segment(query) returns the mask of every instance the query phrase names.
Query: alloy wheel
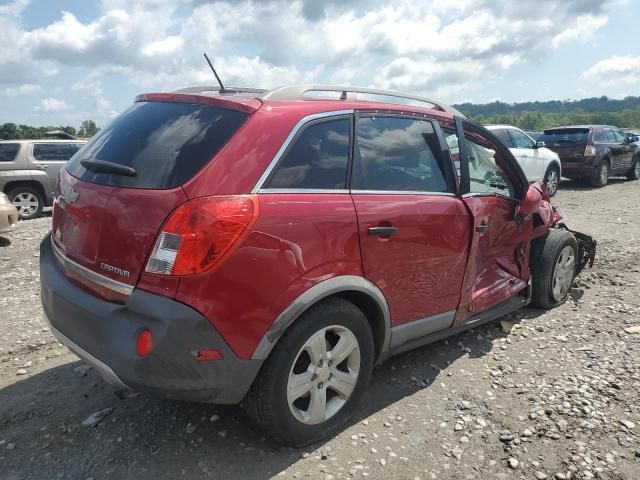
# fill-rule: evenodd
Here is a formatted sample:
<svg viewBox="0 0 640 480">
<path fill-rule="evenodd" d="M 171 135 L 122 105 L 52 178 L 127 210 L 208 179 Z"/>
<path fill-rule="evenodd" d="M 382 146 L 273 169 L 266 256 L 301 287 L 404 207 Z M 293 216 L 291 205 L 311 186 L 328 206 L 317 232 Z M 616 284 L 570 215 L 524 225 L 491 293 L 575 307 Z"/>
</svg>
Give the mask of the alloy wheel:
<svg viewBox="0 0 640 480">
<path fill-rule="evenodd" d="M 608 183 L 609 169 L 608 165 L 606 162 L 601 165 L 599 174 L 600 184 L 601 185 L 605 185 Z"/>
<path fill-rule="evenodd" d="M 17 208 L 18 212 L 21 217 L 27 217 L 32 215 L 38 210 L 39 206 L 39 199 L 33 194 L 29 192 L 22 192 L 14 196 L 13 201 L 13 205 Z"/>
<path fill-rule="evenodd" d="M 351 396 L 359 378 L 361 357 L 359 343 L 353 332 L 344 326 L 335 325 L 321 329 L 308 339 L 298 353 L 290 371 L 287 387 L 287 399 L 290 410 L 296 419 L 302 423 L 312 425 L 324 422 L 336 414 L 347 402 Z"/>
<path fill-rule="evenodd" d="M 556 192 L 558 188 L 559 182 L 559 176 L 556 170 L 552 168 L 547 175 L 546 182 L 547 189 L 550 196 L 553 196 Z"/>
<path fill-rule="evenodd" d="M 566 245 L 561 251 L 555 264 L 552 279 L 552 294 L 554 299 L 559 302 L 565 298 L 571 287 L 574 277 L 576 260 L 574 250 L 570 245 Z"/>
</svg>

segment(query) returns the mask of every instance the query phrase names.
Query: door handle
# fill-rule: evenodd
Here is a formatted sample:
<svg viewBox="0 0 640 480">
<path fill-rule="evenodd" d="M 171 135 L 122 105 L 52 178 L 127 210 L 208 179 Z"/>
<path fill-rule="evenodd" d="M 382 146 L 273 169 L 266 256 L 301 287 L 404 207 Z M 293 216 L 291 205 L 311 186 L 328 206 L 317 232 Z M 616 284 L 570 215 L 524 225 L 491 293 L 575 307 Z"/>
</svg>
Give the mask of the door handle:
<svg viewBox="0 0 640 480">
<path fill-rule="evenodd" d="M 485 223 L 484 223 L 475 227 L 475 230 L 480 233 L 486 233 L 489 229 L 489 225 Z"/>
<path fill-rule="evenodd" d="M 370 235 L 383 237 L 387 237 L 391 236 L 395 234 L 399 231 L 399 227 L 387 226 L 383 226 L 379 227 L 372 227 L 368 228 L 368 234 Z"/>
<path fill-rule="evenodd" d="M 48 168 L 48 165 L 38 165 L 37 164 L 36 169 L 45 170 Z"/>
</svg>

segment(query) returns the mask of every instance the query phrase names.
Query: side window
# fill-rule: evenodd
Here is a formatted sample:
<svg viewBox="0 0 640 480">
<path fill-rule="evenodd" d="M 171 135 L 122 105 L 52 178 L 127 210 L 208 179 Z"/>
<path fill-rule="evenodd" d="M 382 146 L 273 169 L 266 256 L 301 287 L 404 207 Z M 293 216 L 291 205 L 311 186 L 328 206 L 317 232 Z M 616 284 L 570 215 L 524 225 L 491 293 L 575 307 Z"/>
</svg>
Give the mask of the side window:
<svg viewBox="0 0 640 480">
<path fill-rule="evenodd" d="M 357 144 L 353 165 L 352 188 L 362 190 L 437 192 L 454 192 L 454 186 L 447 184 L 441 150 L 432 122 L 427 120 L 397 117 L 362 117 L 358 119 L 356 136 Z"/>
<path fill-rule="evenodd" d="M 513 145 L 512 140 L 509 134 L 506 130 L 494 130 L 493 132 L 500 141 L 508 148 L 514 148 L 514 143 Z"/>
<path fill-rule="evenodd" d="M 498 151 L 495 146 L 488 140 L 476 134 L 465 133 L 465 146 L 468 153 L 469 159 L 470 193 L 491 194 L 496 194 L 504 196 L 513 197 L 515 191 L 512 183 L 505 171 L 499 166 L 496 160 L 496 156 Z"/>
<path fill-rule="evenodd" d="M 617 130 L 613 130 L 613 133 L 615 138 L 615 142 L 618 143 L 624 143 L 625 139 L 625 135 L 622 132 Z"/>
<path fill-rule="evenodd" d="M 603 130 L 601 129 L 596 129 L 594 132 L 593 137 L 593 141 L 597 143 L 607 143 L 607 139 L 606 138 Z"/>
<path fill-rule="evenodd" d="M 509 133 L 513 140 L 515 148 L 524 149 L 530 149 L 534 147 L 534 144 L 531 139 L 521 132 L 517 130 L 509 130 Z"/>
<path fill-rule="evenodd" d="M 605 143 L 611 143 L 615 142 L 615 137 L 612 130 L 608 128 L 604 128 L 606 129 L 603 129 L 603 134 L 606 140 L 605 139 Z"/>
<path fill-rule="evenodd" d="M 346 189 L 346 183 L 349 153 L 350 119 L 342 118 L 313 124 L 305 128 L 280 162 L 271 178 L 266 183 L 265 188 L 278 189 Z"/>
<path fill-rule="evenodd" d="M 6 143 L 4 144 L 0 144 L 0 162 L 10 162 L 14 160 L 19 150 L 19 144 L 15 143 Z"/>
<path fill-rule="evenodd" d="M 39 161 L 67 161 L 76 153 L 79 148 L 80 144 L 53 143 L 49 144 L 43 143 L 37 143 L 33 145 L 33 150 L 32 154 L 35 159 Z"/>
</svg>

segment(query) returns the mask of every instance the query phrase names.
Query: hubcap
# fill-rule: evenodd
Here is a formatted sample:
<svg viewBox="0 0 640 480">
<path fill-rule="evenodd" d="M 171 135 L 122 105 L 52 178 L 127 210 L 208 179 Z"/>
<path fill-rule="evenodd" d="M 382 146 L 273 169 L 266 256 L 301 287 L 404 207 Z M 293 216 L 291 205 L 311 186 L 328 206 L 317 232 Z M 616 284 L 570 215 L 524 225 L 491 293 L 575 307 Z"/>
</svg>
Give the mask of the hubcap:
<svg viewBox="0 0 640 480">
<path fill-rule="evenodd" d="M 554 267 L 553 275 L 552 292 L 553 296 L 556 301 L 560 301 L 564 299 L 568 293 L 572 283 L 575 271 L 575 256 L 573 248 L 568 245 L 562 249 Z"/>
<path fill-rule="evenodd" d="M 555 193 L 558 187 L 559 180 L 557 172 L 554 170 L 552 170 L 548 173 L 546 183 L 548 191 L 550 195 L 556 194 Z"/>
<path fill-rule="evenodd" d="M 20 216 L 29 216 L 35 213 L 39 207 L 39 203 L 38 198 L 33 194 L 28 192 L 24 192 L 16 195 L 13 199 L 13 203 L 17 210 Z"/>
<path fill-rule="evenodd" d="M 290 371 L 287 387 L 287 399 L 290 410 L 296 419 L 302 423 L 310 425 L 322 423 L 337 413 L 349 399 L 356 385 L 359 376 L 361 356 L 358 342 L 354 334 L 345 327 L 336 325 L 323 328 L 308 339 L 298 353 Z"/>
<path fill-rule="evenodd" d="M 600 171 L 600 181 L 601 185 L 603 185 L 607 183 L 608 179 L 608 164 L 604 163 L 602 164 Z"/>
</svg>

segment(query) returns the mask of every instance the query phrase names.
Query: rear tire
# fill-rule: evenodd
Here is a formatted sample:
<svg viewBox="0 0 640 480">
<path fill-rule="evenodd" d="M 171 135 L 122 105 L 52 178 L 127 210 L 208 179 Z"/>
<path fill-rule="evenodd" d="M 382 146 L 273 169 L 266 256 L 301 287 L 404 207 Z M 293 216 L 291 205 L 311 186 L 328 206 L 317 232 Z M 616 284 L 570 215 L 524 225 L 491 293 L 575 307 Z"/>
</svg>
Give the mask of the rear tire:
<svg viewBox="0 0 640 480">
<path fill-rule="evenodd" d="M 603 160 L 598 167 L 594 173 L 592 180 L 592 186 L 599 188 L 606 186 L 608 182 L 609 176 L 609 165 L 607 160 Z"/>
<path fill-rule="evenodd" d="M 548 192 L 550 197 L 553 197 L 557 192 L 559 187 L 560 181 L 560 172 L 557 167 L 552 165 L 548 169 L 544 177 L 544 183 L 547 187 Z"/>
<path fill-rule="evenodd" d="M 630 171 L 628 172 L 627 177 L 630 180 L 636 180 L 640 179 L 640 158 L 635 158 L 634 162 Z"/>
<path fill-rule="evenodd" d="M 568 297 L 575 276 L 577 253 L 577 243 L 575 237 L 570 232 L 560 229 L 551 229 L 546 235 L 533 241 L 531 251 L 530 264 L 532 279 L 532 306 L 543 309 L 549 309 L 564 303 Z"/>
<path fill-rule="evenodd" d="M 243 405 L 245 410 L 258 426 L 277 441 L 285 445 L 297 447 L 316 442 L 334 434 L 347 424 L 368 385 L 374 362 L 374 340 L 369 324 L 363 312 L 350 302 L 340 298 L 330 298 L 309 308 L 283 335 L 266 360 Z M 339 352 L 346 356 L 340 360 Z"/>
<path fill-rule="evenodd" d="M 19 186 L 9 191 L 7 195 L 18 211 L 19 219 L 24 220 L 33 219 L 41 216 L 43 211 L 44 203 L 43 197 L 37 189 L 25 186 Z"/>
</svg>

